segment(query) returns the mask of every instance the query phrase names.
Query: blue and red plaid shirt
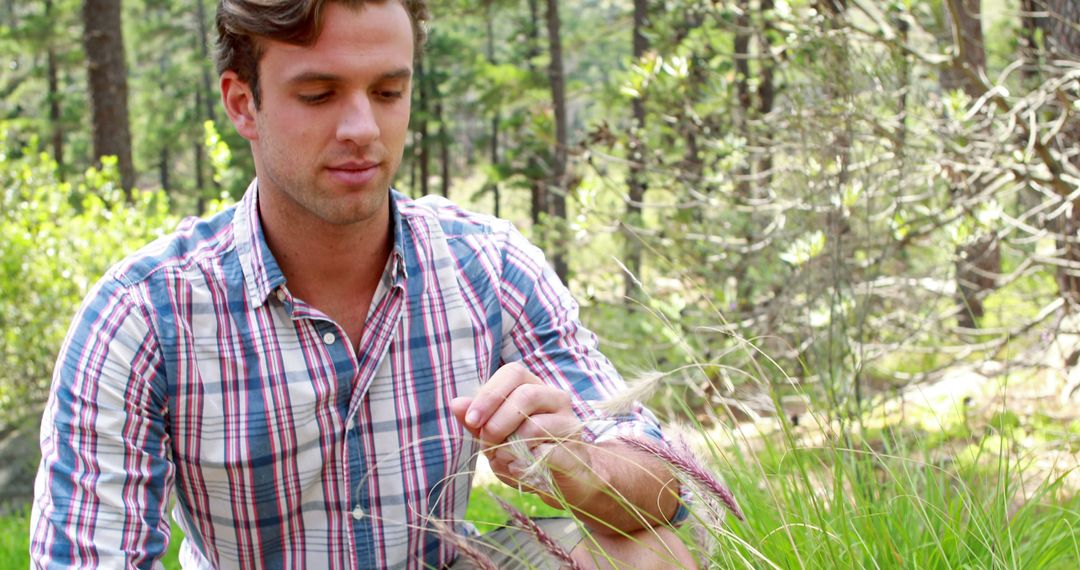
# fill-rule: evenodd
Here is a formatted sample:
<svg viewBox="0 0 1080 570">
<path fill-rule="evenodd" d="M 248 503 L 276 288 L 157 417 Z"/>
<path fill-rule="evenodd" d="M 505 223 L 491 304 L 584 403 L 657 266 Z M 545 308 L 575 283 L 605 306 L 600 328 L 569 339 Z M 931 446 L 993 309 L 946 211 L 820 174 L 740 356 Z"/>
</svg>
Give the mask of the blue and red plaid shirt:
<svg viewBox="0 0 1080 570">
<path fill-rule="evenodd" d="M 625 388 L 613 366 L 597 350 L 597 338 L 579 323 L 577 305 L 538 251 L 509 222 L 466 212 L 439 198 L 412 200 L 392 192 L 394 246 L 356 351 L 340 326 L 291 293 L 265 241 L 257 211 L 257 184 L 253 182 L 242 202 L 208 220 L 188 220 L 171 236 L 158 240 L 112 269 L 91 291 L 75 319 L 59 355 L 41 434 L 43 457 L 35 486 L 31 554 L 37 566 L 151 567 L 167 548 L 171 526 L 165 513 L 175 493 L 173 516 L 187 536 L 180 552 L 185 567 L 438 568 L 454 560 L 456 550 L 432 530 L 431 519 L 447 522 L 461 533 L 478 447 L 448 411 L 451 398 L 472 394 L 503 363 L 520 360 L 539 378 L 572 394 L 575 410 L 600 439 L 622 435 L 661 437 L 656 421 L 645 409 L 617 419 L 602 418 L 592 405 Z"/>
</svg>

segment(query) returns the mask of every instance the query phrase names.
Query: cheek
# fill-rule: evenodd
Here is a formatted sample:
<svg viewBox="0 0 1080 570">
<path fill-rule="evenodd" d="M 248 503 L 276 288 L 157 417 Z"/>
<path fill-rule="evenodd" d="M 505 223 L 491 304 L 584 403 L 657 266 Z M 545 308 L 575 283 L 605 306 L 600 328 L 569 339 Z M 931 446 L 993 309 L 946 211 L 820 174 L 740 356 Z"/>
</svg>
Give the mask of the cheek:
<svg viewBox="0 0 1080 570">
<path fill-rule="evenodd" d="M 283 144 L 289 144 L 289 141 L 294 141 L 301 138 L 307 138 L 329 123 L 328 113 L 317 113 L 307 112 L 303 109 L 286 109 L 280 110 L 269 117 L 268 125 L 272 128 L 276 139 Z"/>
<path fill-rule="evenodd" d="M 403 141 L 407 135 L 410 118 L 410 107 L 407 103 L 403 103 L 401 107 L 387 112 L 383 119 L 380 129 L 388 140 Z"/>
</svg>

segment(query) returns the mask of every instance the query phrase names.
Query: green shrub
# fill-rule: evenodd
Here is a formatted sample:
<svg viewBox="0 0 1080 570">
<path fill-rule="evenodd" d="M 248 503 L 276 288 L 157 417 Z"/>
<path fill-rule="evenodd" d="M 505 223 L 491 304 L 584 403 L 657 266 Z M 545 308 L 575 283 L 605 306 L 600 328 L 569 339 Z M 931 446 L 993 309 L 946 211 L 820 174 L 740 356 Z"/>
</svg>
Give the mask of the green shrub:
<svg viewBox="0 0 1080 570">
<path fill-rule="evenodd" d="M 129 201 L 120 186 L 114 160 L 105 160 L 102 170 L 91 169 L 75 181 L 59 181 L 55 161 L 32 144 L 25 148 L 12 148 L 6 135 L 0 147 L 0 334 L 0 425 L 16 411 L 25 411 L 27 402 L 42 400 L 50 378 L 54 360 L 68 326 L 83 296 L 112 263 L 175 225 L 165 193 L 134 191 Z"/>
</svg>

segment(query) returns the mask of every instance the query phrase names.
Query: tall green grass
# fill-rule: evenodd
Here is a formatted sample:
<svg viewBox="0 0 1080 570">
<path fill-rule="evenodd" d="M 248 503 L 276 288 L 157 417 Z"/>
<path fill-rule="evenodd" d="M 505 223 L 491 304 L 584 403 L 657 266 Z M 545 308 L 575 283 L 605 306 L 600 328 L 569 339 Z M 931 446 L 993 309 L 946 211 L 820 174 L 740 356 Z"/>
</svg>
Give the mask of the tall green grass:
<svg viewBox="0 0 1080 570">
<path fill-rule="evenodd" d="M 916 436 L 895 436 L 890 429 L 869 440 L 847 434 L 814 446 L 800 445 L 790 431 L 762 440 L 761 447 L 752 452 L 736 447 L 719 447 L 709 441 L 714 463 L 719 465 L 747 517 L 745 522 L 729 520 L 723 527 L 703 521 L 714 546 L 706 553 L 714 568 L 755 568 L 1068 569 L 1080 568 L 1080 501 L 1063 486 L 1064 477 L 1048 478 L 1026 491 L 1022 484 L 1025 462 L 1013 454 L 1006 438 L 991 437 L 976 445 L 977 452 L 965 461 L 934 453 Z"/>
</svg>

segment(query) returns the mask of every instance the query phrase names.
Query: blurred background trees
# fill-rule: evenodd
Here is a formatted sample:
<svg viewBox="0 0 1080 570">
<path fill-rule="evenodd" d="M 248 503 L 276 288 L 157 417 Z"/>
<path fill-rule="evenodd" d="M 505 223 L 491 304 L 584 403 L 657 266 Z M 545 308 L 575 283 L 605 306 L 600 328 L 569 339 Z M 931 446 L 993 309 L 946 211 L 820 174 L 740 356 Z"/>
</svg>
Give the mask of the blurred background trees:
<svg viewBox="0 0 1080 570">
<path fill-rule="evenodd" d="M 1080 106 L 1080 8 L 1074 0 L 582 0 L 432 0 L 431 39 L 416 69 L 412 133 L 396 186 L 412 196 L 435 192 L 514 221 L 540 243 L 583 302 L 586 321 L 603 336 L 607 352 L 628 375 L 654 368 L 668 373 L 696 409 L 729 404 L 742 414 L 772 413 L 771 387 L 809 392 L 842 414 L 859 410 L 872 398 L 958 366 L 1005 365 L 1064 376 L 1079 354 L 1073 346 L 1053 350 L 1080 302 Z M 4 341 L 0 394 L 40 398 L 62 332 L 86 288 L 106 266 L 183 215 L 197 215 L 240 195 L 253 171 L 247 148 L 220 111 L 210 52 L 214 3 L 210 0 L 44 0 L 0 5 L 0 118 L 4 132 L 0 318 Z M 137 218 L 145 223 L 130 232 L 112 224 Z M 42 235 L 63 236 L 54 248 Z"/>
</svg>

